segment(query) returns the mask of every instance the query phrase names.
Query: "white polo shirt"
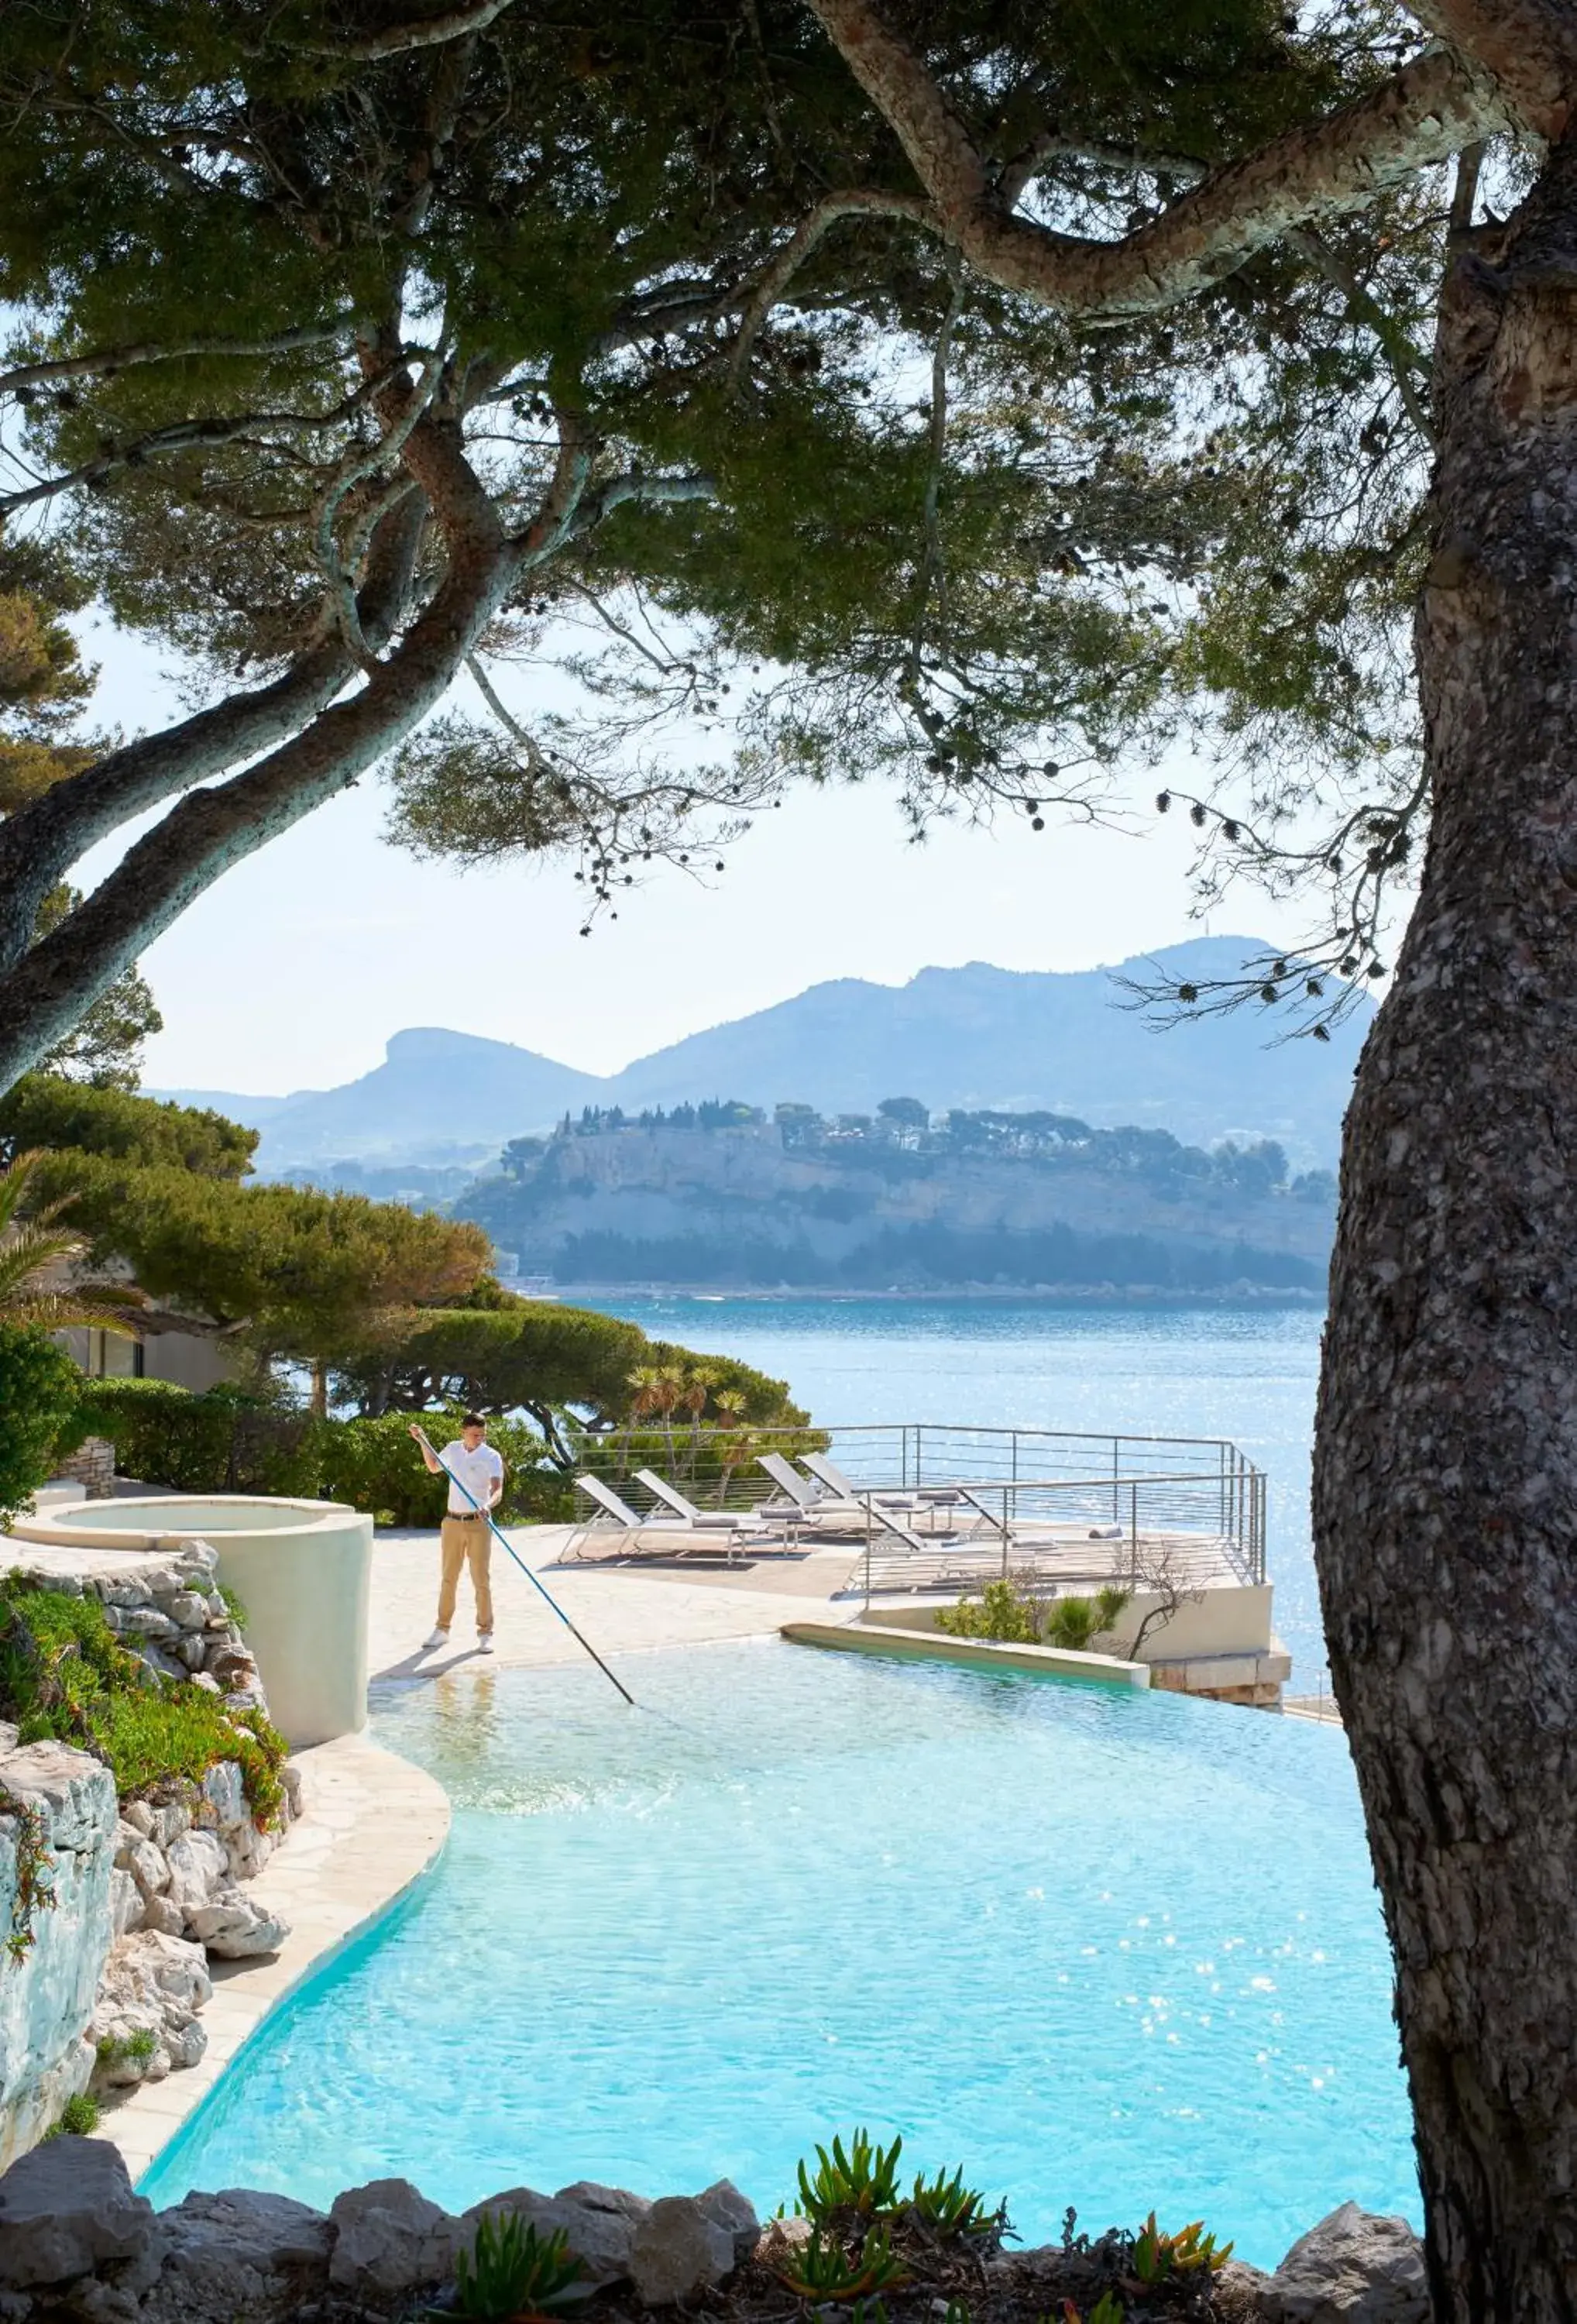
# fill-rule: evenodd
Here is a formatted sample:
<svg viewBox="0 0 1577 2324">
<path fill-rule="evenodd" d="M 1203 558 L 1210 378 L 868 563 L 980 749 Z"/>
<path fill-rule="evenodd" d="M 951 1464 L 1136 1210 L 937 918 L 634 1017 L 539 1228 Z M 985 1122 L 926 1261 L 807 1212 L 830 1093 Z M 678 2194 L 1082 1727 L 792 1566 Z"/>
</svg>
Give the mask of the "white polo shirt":
<svg viewBox="0 0 1577 2324">
<path fill-rule="evenodd" d="M 456 1515 L 473 1515 L 475 1510 L 453 1480 L 458 1479 L 474 1497 L 476 1507 L 484 1511 L 490 1507 L 493 1483 L 503 1479 L 504 1466 L 501 1454 L 484 1440 L 471 1451 L 458 1438 L 445 1445 L 439 1458 L 452 1475 L 447 1490 L 448 1513 Z"/>
</svg>

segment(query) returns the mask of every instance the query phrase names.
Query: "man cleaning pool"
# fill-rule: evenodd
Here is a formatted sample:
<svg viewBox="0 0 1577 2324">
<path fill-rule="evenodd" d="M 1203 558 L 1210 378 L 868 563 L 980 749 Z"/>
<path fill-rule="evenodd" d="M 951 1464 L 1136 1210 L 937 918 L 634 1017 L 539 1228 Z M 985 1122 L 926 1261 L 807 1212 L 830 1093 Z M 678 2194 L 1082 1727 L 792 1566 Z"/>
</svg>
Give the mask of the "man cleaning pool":
<svg viewBox="0 0 1577 2324">
<path fill-rule="evenodd" d="M 497 1450 L 486 1443 L 486 1420 L 474 1413 L 467 1413 L 459 1434 L 436 1457 L 424 1440 L 422 1428 L 414 1423 L 410 1429 L 429 1471 L 435 1474 L 449 1472 L 447 1506 L 440 1531 L 440 1583 L 436 1626 L 424 1643 L 423 1652 L 437 1650 L 447 1643 L 456 1609 L 461 1567 L 468 1565 L 475 1602 L 478 1649 L 484 1655 L 493 1653 L 493 1615 L 490 1579 L 492 1536 L 484 1513 L 496 1506 L 502 1496 L 505 1464 Z"/>
</svg>

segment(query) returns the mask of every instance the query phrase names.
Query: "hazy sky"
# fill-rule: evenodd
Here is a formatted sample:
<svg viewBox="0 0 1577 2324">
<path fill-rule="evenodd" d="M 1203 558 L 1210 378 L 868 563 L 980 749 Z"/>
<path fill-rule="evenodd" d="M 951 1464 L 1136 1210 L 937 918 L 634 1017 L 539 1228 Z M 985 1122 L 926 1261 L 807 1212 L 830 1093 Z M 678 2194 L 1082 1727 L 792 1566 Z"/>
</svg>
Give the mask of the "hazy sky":
<svg viewBox="0 0 1577 2324">
<path fill-rule="evenodd" d="M 1200 931 L 1189 918 L 1187 823 L 1148 811 L 1158 779 L 1136 771 L 1143 836 L 1049 824 L 1038 836 L 1019 824 L 991 834 L 942 826 L 924 846 L 910 845 L 892 794 L 879 788 L 802 794 L 759 819 L 708 887 L 666 871 L 584 939 L 572 867 L 545 864 L 482 873 L 418 862 L 379 838 L 385 805 L 375 783 L 363 783 L 226 876 L 151 949 L 143 963 L 167 1023 L 147 1055 L 147 1084 L 270 1093 L 346 1081 L 379 1063 L 388 1035 L 409 1025 L 444 1025 L 512 1042 L 603 1074 L 686 1034 L 787 998 L 820 981 L 851 975 L 897 985 L 923 967 L 982 961 L 1013 969 L 1067 969 L 1105 964 Z M 84 641 L 104 673 L 97 710 L 128 732 L 161 721 L 178 706 L 152 657 L 100 629 Z M 1216 927 L 1293 942 L 1298 919 L 1245 892 Z M 87 865 L 88 885 L 108 858 Z"/>
</svg>

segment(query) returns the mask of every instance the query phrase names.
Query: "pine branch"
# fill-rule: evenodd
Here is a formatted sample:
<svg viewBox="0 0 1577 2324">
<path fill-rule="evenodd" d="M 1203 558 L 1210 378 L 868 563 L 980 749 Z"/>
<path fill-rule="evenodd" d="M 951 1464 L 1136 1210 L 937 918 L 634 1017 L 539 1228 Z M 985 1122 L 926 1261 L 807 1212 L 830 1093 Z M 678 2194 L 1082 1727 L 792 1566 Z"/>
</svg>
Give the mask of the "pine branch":
<svg viewBox="0 0 1577 2324">
<path fill-rule="evenodd" d="M 810 0 L 811 6 L 857 79 L 898 136 L 948 237 L 979 272 L 1006 290 L 1026 293 L 1054 310 L 1074 315 L 1157 312 L 1224 277 L 1295 226 L 1361 208 L 1381 192 L 1506 124 L 1506 107 L 1484 75 L 1445 51 L 1432 51 L 1403 66 L 1378 88 L 1319 122 L 1284 133 L 1245 159 L 1214 171 L 1150 222 L 1111 244 L 1062 234 L 1010 213 L 993 183 L 989 164 L 923 61 L 868 0 Z"/>
<path fill-rule="evenodd" d="M 745 307 L 730 363 L 730 377 L 737 382 L 743 374 L 752 347 L 768 314 L 785 291 L 790 281 L 835 225 L 853 217 L 869 216 L 902 218 L 936 233 L 942 225 L 932 204 L 914 197 L 875 190 L 850 189 L 827 195 L 806 217 L 761 275 Z"/>
<path fill-rule="evenodd" d="M 458 41 L 485 30 L 512 5 L 512 0 L 475 0 L 475 5 L 383 28 L 378 32 L 351 36 L 333 44 L 300 43 L 305 52 L 346 61 L 377 61 L 427 48 Z"/>
<path fill-rule="evenodd" d="M 173 343 L 139 343 L 74 356 L 42 360 L 0 374 L 0 394 L 13 394 L 48 382 L 88 376 L 107 377 L 141 364 L 191 358 L 254 358 L 330 343 L 345 336 L 355 323 L 349 315 L 335 322 L 305 327 L 256 341 L 215 338 Z"/>
</svg>

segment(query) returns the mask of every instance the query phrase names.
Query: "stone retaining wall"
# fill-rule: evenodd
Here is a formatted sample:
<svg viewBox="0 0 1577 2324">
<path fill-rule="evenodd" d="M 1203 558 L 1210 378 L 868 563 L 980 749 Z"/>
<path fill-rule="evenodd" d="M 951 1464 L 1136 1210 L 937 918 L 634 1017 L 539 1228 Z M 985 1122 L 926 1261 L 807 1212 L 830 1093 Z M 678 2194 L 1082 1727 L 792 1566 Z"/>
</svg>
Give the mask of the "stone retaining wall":
<svg viewBox="0 0 1577 2324">
<path fill-rule="evenodd" d="M 88 1435 L 76 1452 L 61 1462 L 50 1482 L 65 1480 L 83 1485 L 89 1501 L 113 1498 L 115 1466 L 115 1448 L 111 1441 Z"/>
<path fill-rule="evenodd" d="M 624 2320 L 635 2310 L 780 2319 L 787 2310 L 777 2268 L 811 2233 L 807 2218 L 772 2218 L 763 2229 L 751 2201 L 725 2180 L 694 2195 L 646 2200 L 627 2190 L 581 2181 L 550 2196 L 521 2186 L 451 2216 L 403 2180 L 378 2181 L 339 2195 L 327 2214 L 280 2195 L 238 2190 L 193 2194 L 160 2214 L 134 2192 L 119 2152 L 103 2142 L 64 2137 L 33 2152 L 0 2180 L 0 2315 L 10 2324 L 283 2324 L 307 2316 L 328 2324 L 412 2315 L 454 2283 L 456 2255 L 471 2248 L 483 2214 L 515 2214 L 545 2236 L 560 2228 L 584 2267 L 590 2316 Z M 1245 2324 L 1428 2324 L 1429 2304 L 1420 2241 L 1404 2220 L 1368 2215 L 1347 2203 L 1296 2243 L 1273 2275 L 1232 2262 L 1199 2283 L 1188 2313 Z M 990 2320 L 1066 2311 L 1055 2291 L 1069 2263 L 1065 2246 L 1017 2253 L 984 2251 L 971 2264 L 968 2312 Z"/>
<path fill-rule="evenodd" d="M 251 1902 L 243 1886 L 266 1865 L 300 1806 L 300 1775 L 286 1762 L 284 1816 L 273 1830 L 257 1828 L 235 1760 L 212 1766 L 200 1784 L 173 1778 L 118 1809 L 110 1772 L 93 1757 L 53 1741 L 18 1747 L 17 1730 L 0 1720 L 0 1941 L 13 1927 L 20 1865 L 42 1843 L 55 1902 L 35 1914 L 31 1944 L 14 1960 L 0 1956 L 0 2168 L 42 2138 L 70 2097 L 88 2089 L 99 2096 L 196 2064 L 207 2047 L 199 2015 L 212 1990 L 208 1961 L 274 1952 L 288 1924 Z M 228 1708 L 265 1708 L 256 1665 L 215 1581 L 217 1552 L 198 1542 L 167 1558 L 128 1558 L 76 1572 L 21 1569 L 29 1585 L 98 1599 L 112 1629 L 154 1673 L 222 1696 Z"/>
</svg>

